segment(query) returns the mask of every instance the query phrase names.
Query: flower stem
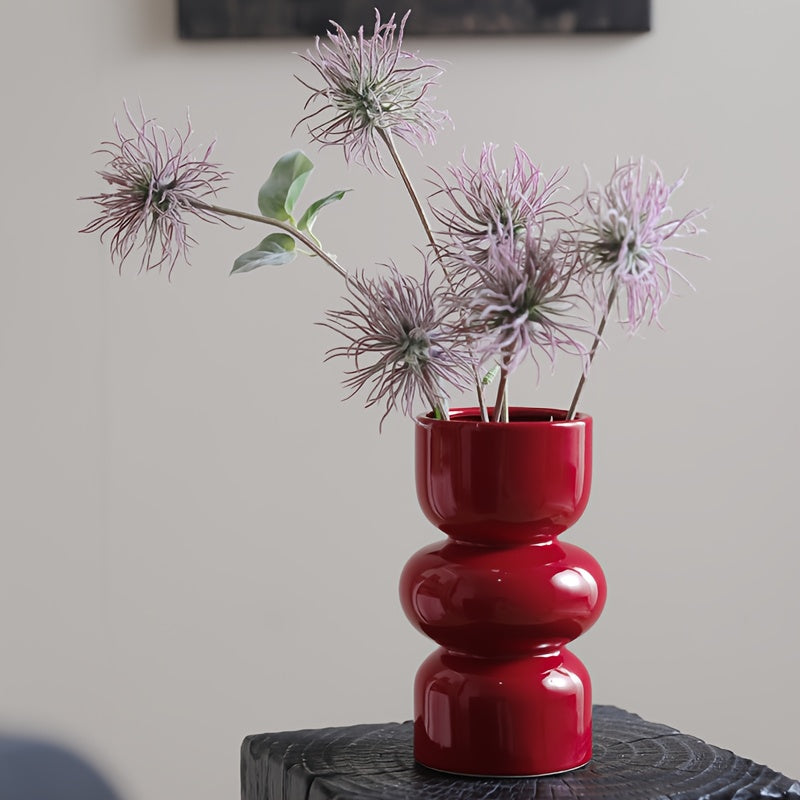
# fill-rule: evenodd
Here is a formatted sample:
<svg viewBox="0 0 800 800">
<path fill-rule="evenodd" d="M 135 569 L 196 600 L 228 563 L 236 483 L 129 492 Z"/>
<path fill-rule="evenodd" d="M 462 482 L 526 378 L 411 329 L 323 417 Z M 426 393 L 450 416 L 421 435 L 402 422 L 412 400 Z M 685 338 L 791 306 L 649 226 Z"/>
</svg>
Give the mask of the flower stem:
<svg viewBox="0 0 800 800">
<path fill-rule="evenodd" d="M 596 353 L 616 296 L 619 284 L 615 282 L 609 294 L 606 309 L 597 330 L 589 356 L 587 365 L 582 374 L 573 397 L 572 401 L 566 416 L 567 421 L 573 419 L 576 409 L 577 404 L 585 384 L 589 370 L 591 366 Z"/>
<path fill-rule="evenodd" d="M 507 385 L 508 371 L 505 363 L 501 369 L 494 409 L 493 418 L 493 422 L 508 422 L 508 414 Z"/>
<path fill-rule="evenodd" d="M 440 249 L 436 242 L 424 209 L 397 150 L 390 129 L 377 128 L 377 129 L 387 148 L 410 197 L 431 246 L 442 269 L 444 275 L 450 287 L 454 288 L 447 270 L 442 262 Z M 474 363 L 472 368 L 482 421 L 489 421 L 488 414 L 486 407 L 482 384 Z"/>
<path fill-rule="evenodd" d="M 288 223 L 277 219 L 249 213 L 205 203 L 198 201 L 192 201 L 195 207 L 223 215 L 241 218 L 246 220 L 258 222 L 275 227 L 286 232 L 301 242 L 342 276 L 346 279 L 348 275 L 347 271 L 337 263 L 335 259 L 324 251 L 309 237 Z"/>
<path fill-rule="evenodd" d="M 476 387 L 478 399 L 481 418 L 481 421 L 485 422 L 489 421 L 488 411 L 485 399 L 485 394 L 483 388 L 484 385 L 477 372 L 477 368 L 473 363 L 473 371 L 476 381 Z"/>
<path fill-rule="evenodd" d="M 472 370 L 475 381 L 475 386 L 477 394 L 481 418 L 481 421 L 485 422 L 489 422 L 488 410 L 486 404 L 482 381 L 478 373 L 476 365 L 473 362 L 472 366 Z"/>
<path fill-rule="evenodd" d="M 424 391 L 428 401 L 431 405 L 432 410 L 436 419 L 441 419 L 447 421 L 450 419 L 448 406 L 446 398 L 436 398 L 433 394 L 426 390 Z"/>
<path fill-rule="evenodd" d="M 428 240 L 437 256 L 439 255 L 439 249 L 436 243 L 429 223 L 423 207 L 404 166 L 395 145 L 390 130 L 379 127 L 377 130 L 384 141 L 402 179 L 425 231 Z"/>
</svg>

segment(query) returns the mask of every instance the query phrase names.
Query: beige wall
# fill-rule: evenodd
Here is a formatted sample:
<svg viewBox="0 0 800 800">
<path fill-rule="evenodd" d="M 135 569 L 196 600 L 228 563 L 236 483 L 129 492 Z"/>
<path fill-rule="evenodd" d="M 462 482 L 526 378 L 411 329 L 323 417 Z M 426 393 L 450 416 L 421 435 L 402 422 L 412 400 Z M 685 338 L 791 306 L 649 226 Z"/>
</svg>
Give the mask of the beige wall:
<svg viewBox="0 0 800 800">
<path fill-rule="evenodd" d="M 0 342 L 2 474 L 0 589 L 0 729 L 54 735 L 97 760 L 130 800 L 160 797 L 231 798 L 238 792 L 238 745 L 245 733 L 409 718 L 411 677 L 430 646 L 401 615 L 395 585 L 406 557 L 437 536 L 417 510 L 411 481 L 411 423 L 394 417 L 378 436 L 378 415 L 341 402 L 339 364 L 320 364 L 333 335 L 314 324 L 342 292 L 338 277 L 312 261 L 230 279 L 230 260 L 262 238 L 260 229 L 199 228 L 192 266 L 167 276 L 117 274 L 95 238 L 76 234 L 93 210 L 75 198 L 98 191 L 96 147 L 126 97 L 176 125 L 189 105 L 200 140 L 219 136 L 218 156 L 235 174 L 224 202 L 253 210 L 255 193 L 277 154 L 301 145 L 321 164 L 313 184 L 319 195 L 342 184 L 356 189 L 319 227 L 329 247 L 354 268 L 389 259 L 418 270 L 419 231 L 398 182 L 343 168 L 335 151 L 317 155 L 302 133 L 289 137 L 305 96 L 293 79 L 303 41 L 185 43 L 175 38 L 172 3 L 162 0 L 83 0 L 0 6 L 3 173 L 1 199 Z M 676 206 L 712 206 L 701 247 L 710 262 L 681 262 L 697 288 L 666 307 L 663 327 L 632 341 L 615 332 L 599 360 L 583 405 L 596 418 L 596 482 L 589 510 L 569 538 L 594 553 L 606 569 L 611 597 L 601 622 L 575 646 L 592 671 L 597 702 L 618 704 L 800 777 L 799 545 L 796 516 L 798 221 L 797 2 L 654 0 L 654 32 L 633 37 L 416 40 L 425 55 L 451 62 L 437 95 L 457 123 L 430 158 L 439 165 L 488 141 L 523 144 L 549 170 L 566 163 L 578 188 L 584 161 L 597 176 L 606 174 L 615 156 L 646 154 L 672 177 L 691 169 Z M 516 402 L 565 405 L 576 377 L 569 367 L 554 378 L 515 386 Z M 411 152 L 408 167 L 421 183 L 426 170 Z"/>
</svg>

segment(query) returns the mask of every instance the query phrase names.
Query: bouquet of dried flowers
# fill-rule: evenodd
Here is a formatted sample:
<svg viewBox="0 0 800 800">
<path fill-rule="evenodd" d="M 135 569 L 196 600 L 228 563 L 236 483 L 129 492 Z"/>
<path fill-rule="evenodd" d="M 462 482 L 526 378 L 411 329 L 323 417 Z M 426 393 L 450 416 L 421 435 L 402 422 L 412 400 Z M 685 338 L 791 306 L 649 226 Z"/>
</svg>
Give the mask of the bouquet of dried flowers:
<svg viewBox="0 0 800 800">
<path fill-rule="evenodd" d="M 396 146 L 401 141 L 418 151 L 433 143 L 449 116 L 431 106 L 430 91 L 443 69 L 402 48 L 406 17 L 382 22 L 378 11 L 373 32 L 350 35 L 337 24 L 302 57 L 316 73 L 302 84 L 311 91 L 300 123 L 320 146 L 341 147 L 345 158 L 375 172 L 398 173 L 418 215 L 426 241 L 422 279 L 404 273 L 391 263 L 375 274 L 347 272 L 312 233 L 319 212 L 345 195 L 338 189 L 297 212 L 301 193 L 314 166 L 305 154 L 297 150 L 280 157 L 258 194 L 259 215 L 218 206 L 214 201 L 229 175 L 210 159 L 213 147 L 191 148 L 189 120 L 185 132 L 170 133 L 139 109 L 138 116 L 125 107 L 125 123 L 115 123 L 116 140 L 102 144 L 109 163 L 99 173 L 111 189 L 89 198 L 100 207 L 100 214 L 82 230 L 109 237 L 112 259 L 122 264 L 136 248 L 142 249 L 141 270 L 172 268 L 194 242 L 189 232 L 189 220 L 219 221 L 232 217 L 264 223 L 276 230 L 234 261 L 233 273 L 289 263 L 301 253 L 319 258 L 344 278 L 347 292 L 344 309 L 329 311 L 324 324 L 341 334 L 345 342 L 328 353 L 352 360 L 344 382 L 351 393 L 366 392 L 366 406 L 384 403 L 385 415 L 398 408 L 411 416 L 418 400 L 446 420 L 451 393 L 474 387 L 483 420 L 508 421 L 510 378 L 525 359 L 553 364 L 559 350 L 577 355 L 583 365 L 566 418 L 571 419 L 609 317 L 615 314 L 629 332 L 656 320 L 678 274 L 667 259 L 678 238 L 697 233 L 698 210 L 674 217 L 668 203 L 683 178 L 669 185 L 655 166 L 648 172 L 642 159 L 617 164 L 606 186 L 588 186 L 577 199 L 563 200 L 565 169 L 547 177 L 519 145 L 508 168 L 498 168 L 495 145 L 485 144 L 475 164 L 466 160 L 431 173 L 434 192 L 423 201 L 412 184 Z M 491 382 L 496 396 L 491 407 L 483 397 Z"/>
</svg>

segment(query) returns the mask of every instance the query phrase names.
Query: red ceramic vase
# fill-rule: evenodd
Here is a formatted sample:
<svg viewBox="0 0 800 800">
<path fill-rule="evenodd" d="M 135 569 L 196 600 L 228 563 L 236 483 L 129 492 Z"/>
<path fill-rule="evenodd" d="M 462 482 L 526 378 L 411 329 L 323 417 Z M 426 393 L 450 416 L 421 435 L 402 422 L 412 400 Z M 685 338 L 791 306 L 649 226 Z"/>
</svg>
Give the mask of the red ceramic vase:
<svg viewBox="0 0 800 800">
<path fill-rule="evenodd" d="M 528 776 L 558 773 L 579 767 L 591 760 L 591 686 L 586 668 L 565 646 L 590 627 L 600 615 L 607 595 L 602 569 L 588 553 L 556 538 L 579 518 L 587 504 L 591 484 L 592 420 L 583 414 L 568 422 L 564 410 L 511 408 L 509 423 L 481 422 L 477 409 L 453 409 L 450 421 L 418 417 L 416 429 L 416 478 L 418 498 L 425 516 L 449 537 L 420 550 L 406 564 L 400 582 L 401 604 L 411 623 L 441 646 L 420 666 L 415 683 L 414 758 L 424 766 L 452 773 L 491 776 Z"/>
</svg>

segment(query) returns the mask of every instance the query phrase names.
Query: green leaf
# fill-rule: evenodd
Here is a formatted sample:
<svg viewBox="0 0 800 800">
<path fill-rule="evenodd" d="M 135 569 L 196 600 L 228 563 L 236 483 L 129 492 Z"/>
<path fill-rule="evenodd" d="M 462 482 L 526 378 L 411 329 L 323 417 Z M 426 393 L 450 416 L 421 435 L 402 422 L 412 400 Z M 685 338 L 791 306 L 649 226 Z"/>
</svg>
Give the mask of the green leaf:
<svg viewBox="0 0 800 800">
<path fill-rule="evenodd" d="M 234 263 L 231 274 L 248 272 L 262 266 L 280 266 L 291 262 L 296 258 L 295 241 L 292 236 L 282 233 L 276 233 L 268 236 L 255 248 L 239 256 Z"/>
<path fill-rule="evenodd" d="M 259 209 L 264 216 L 275 218 L 283 221 L 292 219 L 292 213 L 296 202 L 313 168 L 313 164 L 301 151 L 297 150 L 286 154 L 279 159 L 274 166 L 270 175 L 259 191 L 258 200 Z"/>
<path fill-rule="evenodd" d="M 337 190 L 311 204 L 301 218 L 297 225 L 298 230 L 311 232 L 317 216 L 320 210 L 326 206 L 334 202 L 342 199 L 348 190 Z"/>
</svg>

